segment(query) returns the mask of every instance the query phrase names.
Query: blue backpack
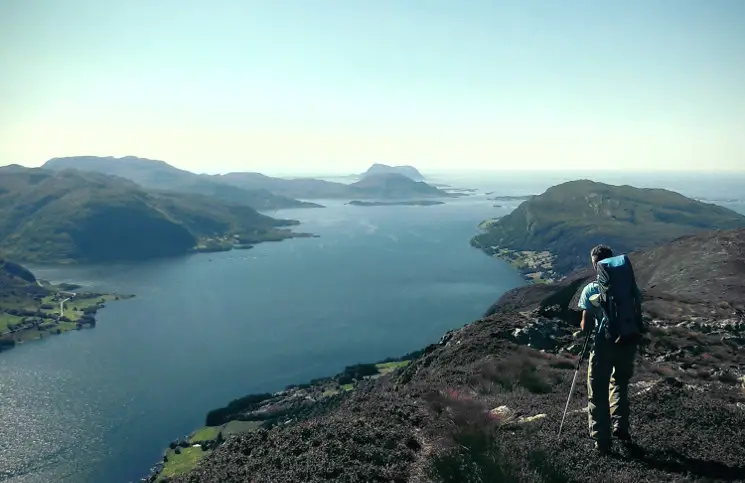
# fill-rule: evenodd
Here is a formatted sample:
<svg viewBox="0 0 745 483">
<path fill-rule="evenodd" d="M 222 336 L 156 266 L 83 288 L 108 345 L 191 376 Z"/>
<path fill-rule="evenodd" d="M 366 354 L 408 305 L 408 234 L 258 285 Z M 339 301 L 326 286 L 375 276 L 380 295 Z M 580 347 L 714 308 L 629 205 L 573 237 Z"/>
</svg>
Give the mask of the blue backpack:
<svg viewBox="0 0 745 483">
<path fill-rule="evenodd" d="M 614 342 L 620 344 L 639 341 L 643 328 L 641 302 L 632 264 L 628 256 L 624 254 L 602 260 L 596 264 L 597 276 L 597 282 L 599 286 L 601 306 L 606 313 L 606 336 Z"/>
</svg>

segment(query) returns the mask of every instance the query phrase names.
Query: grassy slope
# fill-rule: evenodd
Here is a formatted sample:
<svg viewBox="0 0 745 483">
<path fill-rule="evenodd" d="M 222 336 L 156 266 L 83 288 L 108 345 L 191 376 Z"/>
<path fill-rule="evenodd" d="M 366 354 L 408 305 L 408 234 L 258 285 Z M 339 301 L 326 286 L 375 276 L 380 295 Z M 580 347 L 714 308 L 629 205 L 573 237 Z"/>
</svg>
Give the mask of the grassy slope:
<svg viewBox="0 0 745 483">
<path fill-rule="evenodd" d="M 147 191 L 127 180 L 98 174 L 73 171 L 54 172 L 40 169 L 4 168 L 0 170 L 0 253 L 12 259 L 37 263 L 88 261 L 130 260 L 184 254 L 203 242 L 217 241 L 219 245 L 230 247 L 234 240 L 243 243 L 255 243 L 268 240 L 280 240 L 294 235 L 278 227 L 298 224 L 291 221 L 274 219 L 260 214 L 248 206 L 228 204 L 206 197 L 168 192 Z"/>
<path fill-rule="evenodd" d="M 187 448 L 180 448 L 178 455 L 174 449 L 167 450 L 166 455 L 167 460 L 159 476 L 161 479 L 165 477 L 172 477 L 189 471 L 196 467 L 200 460 L 204 458 L 210 451 L 203 451 L 201 447 L 189 447 Z"/>
<path fill-rule="evenodd" d="M 512 213 L 483 227 L 486 231 L 472 239 L 472 245 L 481 248 L 497 247 L 515 250 L 551 251 L 558 259 L 555 269 L 563 274 L 586 263 L 589 251 L 595 244 L 606 243 L 616 250 L 625 252 L 655 246 L 682 236 L 705 230 L 735 228 L 745 226 L 745 217 L 723 207 L 696 201 L 670 191 L 659 189 L 640 189 L 628 186 L 615 186 L 581 180 L 554 186 L 541 195 L 524 202 Z"/>
</svg>

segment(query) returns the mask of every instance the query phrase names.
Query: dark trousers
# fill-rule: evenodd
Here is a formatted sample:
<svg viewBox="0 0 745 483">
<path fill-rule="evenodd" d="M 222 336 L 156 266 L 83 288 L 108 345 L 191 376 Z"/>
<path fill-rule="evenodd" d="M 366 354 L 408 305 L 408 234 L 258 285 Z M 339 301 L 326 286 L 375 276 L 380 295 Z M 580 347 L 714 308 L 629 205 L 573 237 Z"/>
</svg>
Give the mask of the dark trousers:
<svg viewBox="0 0 745 483">
<path fill-rule="evenodd" d="M 611 437 L 611 424 L 614 430 L 629 432 L 629 397 L 628 390 L 629 382 L 633 374 L 634 362 L 637 350 L 637 343 L 618 345 L 599 336 L 594 348 L 590 356 L 588 374 L 589 429 L 591 438 L 598 441 L 607 442 Z"/>
</svg>

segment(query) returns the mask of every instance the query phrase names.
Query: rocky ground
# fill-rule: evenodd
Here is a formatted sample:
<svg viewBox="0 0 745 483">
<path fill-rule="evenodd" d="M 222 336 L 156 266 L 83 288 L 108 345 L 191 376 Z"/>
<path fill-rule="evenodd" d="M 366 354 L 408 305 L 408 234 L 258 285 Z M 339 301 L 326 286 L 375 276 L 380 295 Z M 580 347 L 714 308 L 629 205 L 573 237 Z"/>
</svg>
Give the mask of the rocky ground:
<svg viewBox="0 0 745 483">
<path fill-rule="evenodd" d="M 446 335 L 407 366 L 379 378 L 362 382 L 334 405 L 293 422 L 232 437 L 203 460 L 198 469 L 173 479 L 178 482 L 431 482 L 698 481 L 745 481 L 745 271 L 745 229 L 688 237 L 658 249 L 631 255 L 645 294 L 644 310 L 648 326 L 637 363 L 631 398 L 633 445 L 616 444 L 610 456 L 595 456 L 588 436 L 586 406 L 586 362 L 582 369 L 561 439 L 556 437 L 579 351 L 577 297 L 589 274 L 577 273 L 556 285 L 533 285 L 509 292 L 482 319 Z"/>
</svg>

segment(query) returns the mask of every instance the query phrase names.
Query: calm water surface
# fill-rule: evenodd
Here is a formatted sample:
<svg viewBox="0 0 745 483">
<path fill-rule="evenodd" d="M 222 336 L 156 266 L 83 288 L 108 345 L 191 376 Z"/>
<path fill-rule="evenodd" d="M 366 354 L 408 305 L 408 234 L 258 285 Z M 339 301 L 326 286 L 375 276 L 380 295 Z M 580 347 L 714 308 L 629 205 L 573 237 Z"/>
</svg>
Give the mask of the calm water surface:
<svg viewBox="0 0 745 483">
<path fill-rule="evenodd" d="M 248 393 L 279 390 L 286 385 L 336 373 L 346 365 L 400 355 L 437 341 L 445 331 L 476 319 L 501 293 L 524 283 L 514 269 L 471 248 L 468 242 L 482 219 L 512 210 L 513 206 L 497 209 L 482 197 L 430 207 L 352 207 L 334 203 L 324 210 L 283 211 L 276 215 L 304 220 L 302 229 L 322 236 L 260 245 L 252 250 L 198 255 L 146 264 L 83 267 L 62 269 L 34 267 L 41 278 L 82 283 L 90 288 L 136 294 L 136 299 L 115 302 L 99 313 L 97 327 L 19 346 L 0 355 L 0 480 L 16 483 L 47 482 L 128 482 L 143 476 L 159 458 L 166 443 L 202 425 L 207 411 Z"/>
<path fill-rule="evenodd" d="M 148 264 L 83 267 L 62 270 L 35 267 L 39 276 L 57 281 L 83 282 L 88 288 L 137 294 L 136 299 L 112 303 L 98 315 L 98 327 L 23 345 L 0 355 L 0 481 L 17 483 L 78 482 L 116 483 L 137 480 L 160 456 L 165 444 L 202 424 L 207 411 L 248 393 L 279 390 L 286 385 L 336 373 L 348 364 L 400 355 L 438 340 L 443 332 L 477 318 L 504 291 L 522 284 L 521 277 L 503 262 L 491 260 L 467 244 L 480 220 L 510 212 L 518 203 L 498 202 L 504 208 L 493 208 L 483 195 L 439 206 L 358 208 L 332 203 L 324 210 L 283 211 L 276 215 L 303 220 L 301 229 L 321 235 L 318 239 L 301 239 L 261 245 L 252 250 L 198 255 Z M 585 177 L 615 184 L 670 188 L 692 197 L 718 203 L 745 214 L 745 176 L 650 175 L 587 173 L 501 174 L 496 178 L 478 174 L 442 177 L 441 182 L 509 195 L 538 194 L 555 183 Z"/>
</svg>

